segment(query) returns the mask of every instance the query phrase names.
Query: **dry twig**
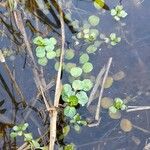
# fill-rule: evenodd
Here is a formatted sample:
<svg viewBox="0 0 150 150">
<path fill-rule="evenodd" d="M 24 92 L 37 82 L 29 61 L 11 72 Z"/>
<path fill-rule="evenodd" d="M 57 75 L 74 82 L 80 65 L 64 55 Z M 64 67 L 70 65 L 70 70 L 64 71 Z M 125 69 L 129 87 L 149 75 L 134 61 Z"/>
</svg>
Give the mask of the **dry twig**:
<svg viewBox="0 0 150 150">
<path fill-rule="evenodd" d="M 103 79 L 102 82 L 100 93 L 99 99 L 98 102 L 95 116 L 95 120 L 99 120 L 100 110 L 101 99 L 103 94 L 105 82 L 107 78 L 108 74 L 112 61 L 112 56 L 111 59 L 110 57 L 107 65 L 105 74 Z"/>
</svg>

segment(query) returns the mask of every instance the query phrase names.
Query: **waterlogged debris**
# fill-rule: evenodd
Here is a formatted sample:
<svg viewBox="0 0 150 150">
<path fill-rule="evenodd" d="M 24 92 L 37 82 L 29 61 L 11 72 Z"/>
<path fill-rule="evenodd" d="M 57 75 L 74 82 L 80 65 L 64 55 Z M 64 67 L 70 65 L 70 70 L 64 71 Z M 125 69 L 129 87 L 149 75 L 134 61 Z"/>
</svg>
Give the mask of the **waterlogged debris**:
<svg viewBox="0 0 150 150">
<path fill-rule="evenodd" d="M 133 126 L 130 120 L 126 119 L 122 119 L 120 123 L 120 128 L 125 132 L 130 132 L 132 130 Z"/>
<path fill-rule="evenodd" d="M 82 69 L 79 67 L 73 67 L 72 69 L 71 67 L 70 74 L 74 77 L 79 77 L 82 73 Z"/>
<path fill-rule="evenodd" d="M 88 19 L 89 23 L 93 26 L 97 26 L 99 24 L 100 20 L 100 18 L 99 17 L 95 15 L 91 15 Z"/>
<path fill-rule="evenodd" d="M 92 71 L 93 70 L 93 66 L 92 63 L 88 62 L 86 62 L 82 67 L 82 69 L 84 73 L 88 73 Z"/>
<path fill-rule="evenodd" d="M 104 109 L 108 109 L 109 107 L 113 105 L 113 99 L 109 97 L 103 97 L 101 101 L 101 105 Z"/>
<path fill-rule="evenodd" d="M 121 114 L 118 110 L 116 113 L 112 113 L 110 110 L 109 113 L 110 118 L 115 119 L 120 119 L 121 118 Z"/>
<path fill-rule="evenodd" d="M 110 88 L 112 86 L 113 82 L 113 78 L 109 76 L 109 78 L 108 76 L 105 82 L 104 86 L 105 90 L 106 88 Z"/>
<path fill-rule="evenodd" d="M 124 72 L 122 71 L 120 71 L 118 72 L 112 76 L 115 81 L 121 80 L 126 76 Z"/>
<path fill-rule="evenodd" d="M 139 145 L 141 142 L 139 138 L 134 136 L 131 137 L 131 138 L 133 142 L 137 145 Z"/>
</svg>

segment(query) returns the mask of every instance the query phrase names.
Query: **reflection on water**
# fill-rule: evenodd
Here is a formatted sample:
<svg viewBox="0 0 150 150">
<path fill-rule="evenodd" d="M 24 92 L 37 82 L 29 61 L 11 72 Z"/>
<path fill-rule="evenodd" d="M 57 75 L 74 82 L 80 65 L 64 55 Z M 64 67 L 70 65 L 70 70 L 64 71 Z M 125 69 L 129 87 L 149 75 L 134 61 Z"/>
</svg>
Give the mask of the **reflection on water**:
<svg viewBox="0 0 150 150">
<path fill-rule="evenodd" d="M 66 39 L 70 42 L 69 46 L 78 49 L 76 52 L 77 54 L 84 50 L 84 45 L 74 46 L 70 37 L 74 34 L 78 32 L 78 30 L 74 28 L 71 21 L 65 15 L 68 11 L 72 13 L 73 18 L 79 20 L 79 23 L 86 20 L 90 14 L 97 14 L 101 16 L 100 20 L 101 24 L 98 28 L 102 33 L 109 34 L 115 32 L 122 36 L 122 43 L 114 47 L 106 47 L 102 43 L 101 50 L 91 57 L 95 68 L 93 73 L 96 77 L 98 70 L 105 64 L 109 57 L 113 57 L 113 63 L 110 71 L 110 75 L 113 75 L 121 69 L 126 75 L 121 81 L 115 81 L 110 89 L 106 89 L 104 93 L 104 97 L 109 97 L 113 98 L 118 97 L 125 99 L 130 96 L 128 105 L 135 105 L 139 106 L 150 105 L 149 101 L 150 89 L 150 54 L 149 50 L 150 30 L 150 23 L 149 18 L 150 10 L 149 8 L 150 2 L 148 1 L 133 0 L 129 1 L 121 1 L 129 15 L 125 20 L 117 25 L 109 14 L 109 11 L 99 10 L 95 9 L 92 1 L 82 1 L 78 0 L 71 4 L 69 9 L 64 7 L 63 11 L 63 15 L 66 26 Z M 13 84 L 10 81 L 8 76 L 2 68 L 2 64 L 0 64 L 0 149 L 9 149 L 11 144 L 15 146 L 15 142 L 21 145 L 20 141 L 11 141 L 9 136 L 10 130 L 9 130 L 14 124 L 22 122 L 29 122 L 30 126 L 29 130 L 33 132 L 34 137 L 38 137 L 45 133 L 49 124 L 47 115 L 41 96 L 35 86 L 33 79 L 31 78 L 32 74 L 30 67 L 30 59 L 25 52 L 25 45 L 23 41 L 23 37 L 17 27 L 14 21 L 14 17 L 8 8 L 7 4 L 3 0 L 3 6 L 0 5 L 0 30 L 1 36 L 0 49 L 8 48 L 15 52 L 11 55 L 15 55 L 12 61 L 9 56 L 6 59 L 10 69 L 18 84 L 22 90 L 25 97 L 28 103 L 25 109 L 21 105 Z M 70 142 L 74 142 L 79 150 L 89 150 L 93 149 L 98 150 L 108 150 L 111 146 L 111 150 L 141 150 L 150 136 L 150 121 L 149 123 L 150 111 L 123 112 L 120 119 L 116 120 L 110 119 L 106 110 L 102 109 L 101 115 L 102 119 L 100 125 L 94 128 L 83 128 L 80 134 L 77 134 L 72 131 L 68 138 L 63 141 L 65 143 Z M 60 9 L 58 4 L 55 0 L 33 1 L 27 0 L 24 6 L 20 3 L 20 10 L 22 14 L 29 40 L 31 43 L 33 37 L 39 35 L 46 37 L 55 34 L 61 40 L 60 27 L 60 23 L 58 15 Z M 136 126 L 141 128 L 134 128 L 128 133 L 124 133 L 120 128 L 120 122 L 122 118 L 128 119 Z M 46 73 L 47 81 L 49 83 L 55 74 L 53 67 L 50 62 L 45 69 L 38 71 Z M 106 1 L 111 10 L 119 1 Z M 89 117 L 89 112 L 85 110 L 83 114 L 85 117 Z M 49 92 L 53 97 L 54 94 L 53 87 Z M 45 145 L 49 139 L 43 139 Z M 51 69 L 52 75 L 48 74 Z M 67 7 L 68 0 L 65 5 Z M 145 130 L 149 132 L 144 132 Z"/>
</svg>

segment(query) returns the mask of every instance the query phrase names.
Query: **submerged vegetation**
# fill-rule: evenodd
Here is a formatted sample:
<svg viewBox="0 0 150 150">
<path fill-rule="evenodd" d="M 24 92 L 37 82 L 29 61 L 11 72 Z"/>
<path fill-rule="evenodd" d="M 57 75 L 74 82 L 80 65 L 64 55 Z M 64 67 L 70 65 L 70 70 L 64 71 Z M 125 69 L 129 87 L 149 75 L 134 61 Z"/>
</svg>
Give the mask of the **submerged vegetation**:
<svg viewBox="0 0 150 150">
<path fill-rule="evenodd" d="M 5 90 L 11 101 L 13 108 L 13 114 L 16 118 L 6 127 L 11 129 L 7 133 L 12 139 L 9 146 L 5 145 L 4 149 L 16 149 L 20 150 L 27 149 L 32 149 L 53 150 L 56 148 L 62 150 L 73 150 L 77 148 L 72 138 L 66 142 L 66 140 L 70 135 L 72 127 L 79 134 L 84 126 L 91 127 L 98 126 L 103 115 L 100 115 L 103 110 L 109 115 L 111 119 L 118 119 L 122 118 L 122 113 L 128 110 L 128 104 L 125 98 L 124 99 L 116 92 L 114 98 L 109 95 L 105 97 L 104 91 L 110 90 L 114 84 L 119 84 L 120 80 L 124 79 L 126 75 L 122 70 L 112 75 L 110 71 L 112 59 L 111 56 L 106 66 L 105 64 L 95 78 L 95 71 L 98 71 L 95 61 L 95 56 L 99 54 L 102 48 L 119 46 L 124 39 L 123 34 L 113 31 L 108 30 L 106 33 L 101 30 L 101 26 L 104 16 L 102 11 L 107 10 L 109 17 L 112 17 L 113 22 L 120 25 L 121 21 L 128 15 L 121 3 L 115 6 L 111 9 L 103 0 L 95 0 L 91 1 L 99 13 L 90 15 L 86 14 L 83 20 L 72 14 L 72 12 L 64 8 L 64 2 L 60 0 L 59 2 L 54 0 L 50 1 L 23 1 L 9 0 L 3 1 L 2 10 L 6 13 L 5 15 L 0 12 L 0 20 L 12 35 L 9 40 L 15 44 L 15 49 L 19 46 L 16 51 L 7 49 L 0 50 L 0 61 L 7 76 L 11 80 L 11 85 L 6 82 L 0 73 L 0 83 Z M 24 58 L 23 69 L 28 69 L 27 71 L 32 77 L 29 79 L 31 83 L 24 91 L 24 87 L 18 85 L 20 77 L 22 76 L 22 71 L 19 70 L 18 80 L 15 76 L 15 71 L 10 69 L 11 65 L 14 70 L 15 63 L 9 64 L 9 57 L 12 62 L 16 59 L 21 60 Z M 120 119 L 120 128 L 125 132 L 130 132 L 134 126 L 128 119 Z M 91 103 L 94 104 L 94 115 L 89 119 L 83 112 L 88 110 L 92 106 Z M 7 111 L 4 107 L 5 99 L 0 101 L 0 115 L 4 115 Z M 29 100 L 23 96 L 25 92 L 29 93 L 31 89 L 34 94 L 33 98 Z M 1 37 L 10 37 L 0 29 Z M 7 18 L 10 14 L 11 26 L 7 22 Z M 98 103 L 95 107 L 94 99 L 98 99 Z M 30 118 L 33 121 L 34 125 L 30 124 Z M 39 122 L 35 121 L 37 116 L 40 120 Z M 33 32 L 31 36 L 28 27 Z M 16 117 L 19 113 L 22 119 Z M 12 22 L 11 14 L 13 16 L 14 24 Z M 9 138 L 4 136 L 4 141 Z M 22 82 L 28 82 L 26 78 Z M 30 22 L 30 17 L 34 20 Z M 69 5 L 74 4 L 72 1 Z M 34 80 L 35 85 L 32 85 Z M 2 135 L 6 134 L 4 131 Z M 9 85 L 12 90 L 10 90 Z"/>
</svg>

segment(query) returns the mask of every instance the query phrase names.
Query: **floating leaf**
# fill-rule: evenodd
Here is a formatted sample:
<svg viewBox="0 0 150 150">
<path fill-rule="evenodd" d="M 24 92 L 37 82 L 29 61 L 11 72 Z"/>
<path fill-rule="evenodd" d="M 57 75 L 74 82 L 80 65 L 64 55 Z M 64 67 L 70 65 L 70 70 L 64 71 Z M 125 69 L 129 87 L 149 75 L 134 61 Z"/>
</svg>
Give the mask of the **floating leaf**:
<svg viewBox="0 0 150 150">
<path fill-rule="evenodd" d="M 98 46 L 99 48 L 102 43 L 102 41 L 95 41 L 94 44 L 94 46 L 98 48 Z"/>
<path fill-rule="evenodd" d="M 51 44 L 52 45 L 49 45 L 45 46 L 45 50 L 49 52 L 50 51 L 54 50 L 55 46 Z"/>
<path fill-rule="evenodd" d="M 56 52 L 54 51 L 48 51 L 46 55 L 47 58 L 50 59 L 54 59 L 56 56 Z"/>
<path fill-rule="evenodd" d="M 92 71 L 93 70 L 93 66 L 92 63 L 88 62 L 86 63 L 82 66 L 82 70 L 86 73 L 88 73 Z"/>
<path fill-rule="evenodd" d="M 65 66 L 65 70 L 66 72 L 70 72 L 73 67 L 76 67 L 76 64 L 74 63 L 67 63 Z"/>
<path fill-rule="evenodd" d="M 73 118 L 74 117 L 76 113 L 76 109 L 74 107 L 66 106 L 64 110 L 64 115 L 68 117 Z"/>
<path fill-rule="evenodd" d="M 77 106 L 78 104 L 78 100 L 77 96 L 73 95 L 72 95 L 68 98 L 69 100 L 69 106 Z"/>
<path fill-rule="evenodd" d="M 82 65 L 83 64 L 87 62 L 88 62 L 89 58 L 89 55 L 85 53 L 81 55 L 79 61 Z"/>
<path fill-rule="evenodd" d="M 84 91 L 88 91 L 92 89 L 91 88 L 93 87 L 93 84 L 91 80 L 89 79 L 84 79 L 82 82 L 82 86 Z"/>
<path fill-rule="evenodd" d="M 63 135 L 64 137 L 67 136 L 70 130 L 70 126 L 69 125 L 65 125 L 67 126 L 63 127 Z"/>
<path fill-rule="evenodd" d="M 58 49 L 54 52 L 56 52 L 56 57 L 60 57 L 61 51 L 62 50 Z"/>
<path fill-rule="evenodd" d="M 57 41 L 54 37 L 52 37 L 49 39 L 51 44 L 56 45 Z"/>
<path fill-rule="evenodd" d="M 97 26 L 99 24 L 100 18 L 98 16 L 92 15 L 88 18 L 89 23 L 93 26 Z"/>
<path fill-rule="evenodd" d="M 79 133 L 81 131 L 81 127 L 77 124 L 74 125 L 74 130 Z"/>
<path fill-rule="evenodd" d="M 70 84 L 65 84 L 64 83 L 62 92 L 66 94 L 67 96 L 71 96 L 73 93 L 72 88 Z"/>
<path fill-rule="evenodd" d="M 130 132 L 132 130 L 133 126 L 130 120 L 126 119 L 122 119 L 120 123 L 120 128 L 125 132 Z"/>
<path fill-rule="evenodd" d="M 64 150 L 75 150 L 75 145 L 71 143 L 71 144 L 66 145 L 64 148 Z"/>
<path fill-rule="evenodd" d="M 32 140 L 33 140 L 32 134 L 30 133 L 25 133 L 24 135 L 26 143 L 27 142 L 28 142 Z"/>
<path fill-rule="evenodd" d="M 57 61 L 54 66 L 55 70 L 58 71 L 60 63 Z"/>
<path fill-rule="evenodd" d="M 75 53 L 74 55 L 74 50 L 70 49 L 67 49 L 65 53 L 65 58 L 68 60 L 70 60 L 74 57 Z"/>
<path fill-rule="evenodd" d="M 84 89 L 83 88 L 82 85 L 82 81 L 78 80 L 74 80 L 72 84 L 72 86 L 75 91 L 80 90 Z"/>
<path fill-rule="evenodd" d="M 109 97 L 103 97 L 101 100 L 101 105 L 104 109 L 108 109 L 109 107 L 113 105 L 113 99 Z"/>
<path fill-rule="evenodd" d="M 110 88 L 112 86 L 113 82 L 113 78 L 111 77 L 107 77 L 106 82 L 105 80 L 104 88 Z"/>
<path fill-rule="evenodd" d="M 79 67 L 73 67 L 72 69 L 71 67 L 70 74 L 74 77 L 79 77 L 82 73 L 82 69 Z"/>
<path fill-rule="evenodd" d="M 92 53 L 96 52 L 97 49 L 98 48 L 93 45 L 89 45 L 91 46 L 88 46 L 86 50 L 88 54 L 89 52 L 89 54 Z"/>
<path fill-rule="evenodd" d="M 118 110 L 116 113 L 112 113 L 110 110 L 109 113 L 110 118 L 115 119 L 120 119 L 121 118 L 121 114 Z"/>
<path fill-rule="evenodd" d="M 45 48 L 41 46 L 38 46 L 35 51 L 36 51 L 36 56 L 40 58 L 45 57 L 46 53 L 45 52 Z"/>
<path fill-rule="evenodd" d="M 78 99 L 78 103 L 82 106 L 84 106 L 88 101 L 88 97 L 86 93 L 87 92 L 81 91 L 76 94 L 76 95 Z"/>
<path fill-rule="evenodd" d="M 39 46 L 44 46 L 44 39 L 40 36 L 37 37 L 33 39 L 33 43 Z"/>
<path fill-rule="evenodd" d="M 12 137 L 10 138 L 14 138 L 17 137 L 17 132 L 11 132 L 10 136 Z"/>
<path fill-rule="evenodd" d="M 48 62 L 47 58 L 45 57 L 41 58 L 38 59 L 38 64 L 43 65 L 41 66 L 46 66 Z"/>
</svg>

